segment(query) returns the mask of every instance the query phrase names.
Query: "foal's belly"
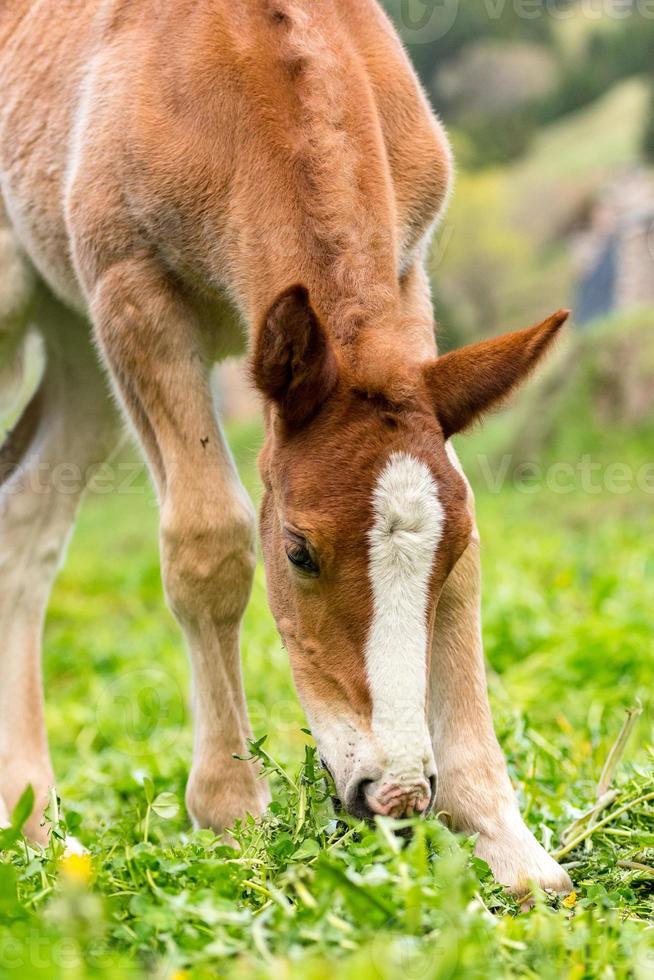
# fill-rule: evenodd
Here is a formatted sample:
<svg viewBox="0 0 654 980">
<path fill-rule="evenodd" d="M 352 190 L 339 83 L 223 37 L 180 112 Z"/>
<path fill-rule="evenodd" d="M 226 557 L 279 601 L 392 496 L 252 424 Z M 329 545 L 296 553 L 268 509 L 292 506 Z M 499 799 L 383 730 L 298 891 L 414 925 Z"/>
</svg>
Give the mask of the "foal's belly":
<svg viewBox="0 0 654 980">
<path fill-rule="evenodd" d="M 0 13 L 0 89 L 2 96 L 0 107 L 0 190 L 16 237 L 43 278 L 61 299 L 78 309 L 85 306 L 71 259 L 64 209 L 66 175 L 77 100 L 77 89 L 85 61 L 94 5 L 73 0 L 58 0 L 57 4 L 17 1 Z"/>
</svg>

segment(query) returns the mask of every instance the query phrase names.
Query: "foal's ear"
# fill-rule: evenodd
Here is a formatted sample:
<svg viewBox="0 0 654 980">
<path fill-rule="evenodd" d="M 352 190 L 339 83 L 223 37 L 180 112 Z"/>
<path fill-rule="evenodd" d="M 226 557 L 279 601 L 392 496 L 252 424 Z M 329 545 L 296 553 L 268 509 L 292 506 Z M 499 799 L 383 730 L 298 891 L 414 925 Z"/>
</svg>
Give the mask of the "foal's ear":
<svg viewBox="0 0 654 980">
<path fill-rule="evenodd" d="M 315 413 L 335 387 L 338 375 L 337 363 L 329 338 L 312 307 L 307 289 L 300 285 L 295 285 L 283 292 L 274 302 L 264 318 L 255 341 L 252 363 L 252 372 L 255 384 L 263 396 L 276 403 L 285 422 L 292 427 L 299 427 Z"/>
<path fill-rule="evenodd" d="M 537 326 L 466 347 L 442 356 L 424 369 L 425 379 L 433 398 L 434 406 L 446 439 L 467 428 L 484 413 L 503 401 L 531 372 L 551 345 L 559 330 L 569 317 L 570 311 L 562 310 Z"/>
</svg>

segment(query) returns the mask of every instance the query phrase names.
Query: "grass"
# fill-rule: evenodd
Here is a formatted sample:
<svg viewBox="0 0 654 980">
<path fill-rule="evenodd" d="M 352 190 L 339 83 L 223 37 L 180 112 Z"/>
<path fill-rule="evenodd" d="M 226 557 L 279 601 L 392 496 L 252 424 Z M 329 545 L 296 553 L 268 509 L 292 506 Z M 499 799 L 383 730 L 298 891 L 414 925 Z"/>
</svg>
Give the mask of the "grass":
<svg viewBox="0 0 654 980">
<path fill-rule="evenodd" d="M 453 836 L 434 819 L 416 825 L 410 842 L 396 838 L 391 820 L 371 826 L 336 823 L 267 605 L 260 570 L 243 631 L 244 666 L 259 754 L 271 775 L 275 803 L 261 826 L 247 820 L 234 831 L 240 849 L 227 848 L 209 832 L 191 832 L 183 808 L 184 783 L 192 751 L 187 701 L 188 671 L 179 634 L 162 601 L 156 545 L 156 510 L 146 482 L 139 476 L 131 494 L 93 495 L 85 507 L 66 568 L 57 585 L 47 624 L 48 719 L 62 803 L 53 800 L 51 845 L 45 852 L 31 850 L 20 835 L 21 811 L 0 841 L 0 976 L 75 978 L 88 976 L 346 978 L 559 977 L 650 977 L 654 971 L 654 782 L 651 765 L 652 600 L 654 593 L 651 498 L 635 490 L 628 496 L 557 495 L 545 487 L 529 495 L 509 483 L 498 495 L 480 487 L 478 502 L 485 570 L 485 632 L 496 723 L 529 824 L 550 850 L 561 851 L 575 883 L 575 894 L 564 901 L 536 895 L 534 908 L 526 914 L 492 880 L 486 866 L 472 856 L 473 842 Z M 258 429 L 235 431 L 233 441 L 246 483 L 256 493 L 254 466 Z M 60 838 L 67 826 L 89 847 L 90 858 L 63 858 Z M 640 699 L 644 708 L 625 746 L 617 742 L 626 711 Z M 477 434 L 466 447 L 470 471 L 478 481 Z"/>
</svg>

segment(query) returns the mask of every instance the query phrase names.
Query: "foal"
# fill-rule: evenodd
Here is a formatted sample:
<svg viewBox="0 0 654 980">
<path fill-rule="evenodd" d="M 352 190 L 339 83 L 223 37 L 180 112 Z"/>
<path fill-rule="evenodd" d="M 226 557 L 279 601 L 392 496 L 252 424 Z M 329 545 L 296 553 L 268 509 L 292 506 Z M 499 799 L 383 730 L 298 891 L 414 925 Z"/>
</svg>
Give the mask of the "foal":
<svg viewBox="0 0 654 980">
<path fill-rule="evenodd" d="M 143 447 L 161 503 L 161 566 L 167 598 L 187 638 L 192 665 L 196 744 L 186 799 L 194 823 L 222 830 L 245 812 L 262 813 L 268 797 L 252 766 L 235 761 L 250 733 L 239 665 L 239 631 L 255 564 L 255 520 L 213 411 L 208 375 L 213 362 L 244 347 L 241 323 L 250 328 L 252 374 L 266 404 L 261 531 L 270 599 L 319 748 L 346 808 L 361 816 L 445 811 L 453 827 L 478 834 L 477 851 L 506 886 L 566 889 L 570 881 L 524 826 L 491 723 L 486 693 L 479 616 L 479 551 L 472 497 L 449 440 L 511 391 L 535 365 L 567 316 L 560 313 L 536 328 L 438 358 L 424 260 L 431 229 L 448 196 L 451 166 L 446 136 L 431 111 L 390 23 L 373 0 L 25 0 L 11 0 L 0 7 L 0 347 L 5 380 L 12 376 L 28 325 L 43 335 L 47 363 L 36 391 L 3 449 L 0 498 L 0 811 L 6 816 L 29 781 L 38 802 L 26 829 L 42 840 L 41 811 L 53 779 L 44 725 L 40 673 L 41 625 L 52 585 L 80 497 L 59 487 L 56 468 L 63 462 L 86 474 L 115 448 L 121 430 L 110 387 Z"/>
</svg>

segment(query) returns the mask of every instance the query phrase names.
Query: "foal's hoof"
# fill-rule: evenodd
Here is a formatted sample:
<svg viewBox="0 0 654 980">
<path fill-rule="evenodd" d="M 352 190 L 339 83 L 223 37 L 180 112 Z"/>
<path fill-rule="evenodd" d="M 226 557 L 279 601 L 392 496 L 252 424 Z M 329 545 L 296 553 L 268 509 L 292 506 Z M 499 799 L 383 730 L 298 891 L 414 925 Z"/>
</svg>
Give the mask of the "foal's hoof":
<svg viewBox="0 0 654 980">
<path fill-rule="evenodd" d="M 226 832 L 237 822 L 249 814 L 256 818 L 262 816 L 266 809 L 270 799 L 267 785 L 264 781 L 256 779 L 253 774 L 248 773 L 249 778 L 242 781 L 240 786 L 227 780 L 217 779 L 213 774 L 207 778 L 192 772 L 189 781 L 186 792 L 186 806 L 194 827 L 198 829 L 210 829 L 224 838 L 227 844 L 232 840 Z"/>
<path fill-rule="evenodd" d="M 568 875 L 535 839 L 525 827 L 524 832 L 519 835 L 517 839 L 502 835 L 492 838 L 482 834 L 478 839 L 475 850 L 476 855 L 487 862 L 496 880 L 521 901 L 524 910 L 534 904 L 531 895 L 534 887 L 556 894 L 566 894 L 572 891 L 573 885 Z"/>
</svg>

